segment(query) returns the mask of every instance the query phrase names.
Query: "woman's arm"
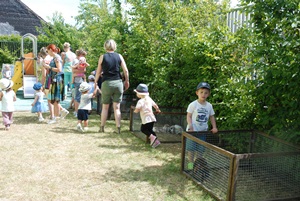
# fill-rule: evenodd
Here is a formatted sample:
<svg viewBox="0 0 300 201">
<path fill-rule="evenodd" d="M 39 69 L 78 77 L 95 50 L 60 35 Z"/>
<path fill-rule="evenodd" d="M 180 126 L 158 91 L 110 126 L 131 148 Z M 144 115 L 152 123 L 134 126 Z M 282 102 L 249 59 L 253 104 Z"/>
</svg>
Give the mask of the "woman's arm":
<svg viewBox="0 0 300 201">
<path fill-rule="evenodd" d="M 122 55 L 120 55 L 121 62 L 121 66 L 123 71 L 125 80 L 124 81 L 125 90 L 127 90 L 129 87 L 130 86 L 129 81 L 129 72 L 126 64 L 124 59 Z"/>
<path fill-rule="evenodd" d="M 95 83 L 97 87 L 97 84 L 102 72 L 102 66 L 103 56 L 102 54 L 99 58 L 98 62 L 98 66 L 96 70 Z"/>
</svg>

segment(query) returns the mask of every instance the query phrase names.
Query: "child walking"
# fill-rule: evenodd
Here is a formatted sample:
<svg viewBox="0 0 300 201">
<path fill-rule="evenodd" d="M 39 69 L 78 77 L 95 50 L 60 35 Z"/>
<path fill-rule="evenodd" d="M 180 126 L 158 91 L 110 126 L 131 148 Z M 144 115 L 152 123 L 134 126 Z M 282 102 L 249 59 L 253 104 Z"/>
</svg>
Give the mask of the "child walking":
<svg viewBox="0 0 300 201">
<path fill-rule="evenodd" d="M 153 130 L 154 123 L 156 122 L 156 119 L 152 109 L 153 106 L 158 114 L 159 113 L 161 112 L 158 106 L 152 99 L 149 95 L 148 89 L 147 85 L 140 83 L 137 87 L 134 91 L 135 91 L 138 98 L 140 98 L 137 103 L 134 112 L 136 113 L 140 113 L 141 121 L 142 119 L 141 132 L 143 132 L 150 140 L 150 147 L 151 145 L 154 149 L 155 148 L 160 145 L 160 141 L 157 138 L 156 134 Z"/>
<path fill-rule="evenodd" d="M 95 94 L 97 92 L 91 93 L 89 93 L 90 88 L 91 88 L 89 84 L 86 82 L 82 82 L 80 85 L 79 90 L 81 93 L 81 97 L 78 109 L 77 117 L 78 121 L 77 128 L 78 131 L 84 132 L 88 131 L 88 124 L 89 112 L 91 109 L 91 99 Z M 82 121 L 83 123 L 84 128 L 82 128 Z"/>
<path fill-rule="evenodd" d="M 31 112 L 33 113 L 37 113 L 38 119 L 39 122 L 43 122 L 44 120 L 42 113 L 46 112 L 47 110 L 47 108 L 43 100 L 45 95 L 43 91 L 42 91 L 43 89 L 42 84 L 39 82 L 38 82 L 34 84 L 33 89 L 36 91 L 35 96 L 34 102 L 30 105 L 32 106 Z"/>
<path fill-rule="evenodd" d="M 13 122 L 13 113 L 15 110 L 14 103 L 16 100 L 16 95 L 14 91 L 12 90 L 12 86 L 14 85 L 13 81 L 5 78 L 2 78 L 0 81 L 0 87 L 2 91 L 0 91 L 0 99 L 2 106 L 2 111 L 3 123 L 5 127 L 5 130 L 9 130 L 11 125 Z"/>
<path fill-rule="evenodd" d="M 199 98 L 190 103 L 187 109 L 187 131 L 207 131 L 208 129 L 208 121 L 210 120 L 212 127 L 211 132 L 213 133 L 217 133 L 218 131 L 215 118 L 214 116 L 215 114 L 213 107 L 210 103 L 206 101 L 210 94 L 210 89 L 211 89 L 209 84 L 205 82 L 200 82 L 197 86 L 196 90 L 196 94 Z M 197 146 L 197 143 L 188 139 L 187 144 L 187 153 L 190 163 L 189 167 L 187 168 L 192 168 L 194 162 L 197 157 L 197 153 L 202 152 L 203 152 L 204 148 L 203 146 Z M 205 136 L 200 136 L 200 139 L 204 141 L 206 140 Z"/>
</svg>

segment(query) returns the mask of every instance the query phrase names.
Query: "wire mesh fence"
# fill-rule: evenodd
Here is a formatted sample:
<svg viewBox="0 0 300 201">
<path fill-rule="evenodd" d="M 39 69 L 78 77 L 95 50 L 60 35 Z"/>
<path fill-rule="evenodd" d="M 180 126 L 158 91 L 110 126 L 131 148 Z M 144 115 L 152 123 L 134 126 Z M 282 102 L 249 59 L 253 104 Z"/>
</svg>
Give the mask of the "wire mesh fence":
<svg viewBox="0 0 300 201">
<path fill-rule="evenodd" d="M 156 122 L 153 129 L 161 143 L 176 143 L 181 142 L 181 135 L 184 130 L 185 130 L 186 126 L 186 113 L 185 111 L 184 113 L 182 109 L 174 108 L 165 108 L 161 107 L 161 113 L 156 115 Z M 146 137 L 140 130 L 142 122 L 141 121 L 140 114 L 138 113 L 134 113 L 135 106 L 131 106 L 130 113 L 130 131 L 132 131 L 134 135 L 148 142 L 148 140 Z"/>
<path fill-rule="evenodd" d="M 300 166 L 299 162 L 300 156 L 300 148 L 289 144 L 285 142 L 257 131 L 247 130 L 237 130 L 235 131 L 221 131 L 217 134 L 212 134 L 208 132 L 183 132 L 182 164 L 181 165 L 182 173 L 190 178 L 200 185 L 218 200 L 245 200 L 249 201 L 266 200 L 295 200 L 300 199 Z"/>
</svg>

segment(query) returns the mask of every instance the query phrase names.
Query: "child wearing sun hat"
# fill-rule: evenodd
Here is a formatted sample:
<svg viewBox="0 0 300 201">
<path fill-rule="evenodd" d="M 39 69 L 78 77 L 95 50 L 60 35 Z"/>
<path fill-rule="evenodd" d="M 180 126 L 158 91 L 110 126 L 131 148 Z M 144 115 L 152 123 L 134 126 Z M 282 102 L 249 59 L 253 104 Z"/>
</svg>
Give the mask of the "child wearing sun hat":
<svg viewBox="0 0 300 201">
<path fill-rule="evenodd" d="M 156 148 L 159 144 L 160 146 L 160 142 L 157 138 L 156 134 L 153 130 L 154 123 L 156 122 L 156 119 L 151 107 L 155 107 L 157 113 L 161 112 L 157 104 L 153 101 L 149 95 L 148 88 L 146 84 L 139 84 L 135 90 L 134 91 L 139 99 L 136 105 L 134 112 L 136 113 L 140 113 L 140 116 L 142 121 L 141 130 L 150 140 L 150 145 L 154 148 Z"/>
<path fill-rule="evenodd" d="M 81 91 L 81 97 L 80 102 L 78 108 L 77 118 L 78 120 L 77 126 L 77 130 L 81 132 L 85 132 L 88 131 L 88 124 L 89 112 L 91 109 L 91 100 L 95 95 L 96 91 L 92 92 L 94 93 L 89 93 L 91 87 L 88 82 L 83 82 L 80 84 L 79 91 L 80 93 Z M 82 122 L 84 127 L 82 129 Z"/>
<path fill-rule="evenodd" d="M 43 100 L 45 95 L 43 91 L 42 91 L 43 89 L 42 84 L 39 82 L 38 82 L 33 85 L 33 89 L 36 91 L 35 94 L 35 98 L 32 104 L 31 105 L 32 107 L 31 112 L 33 113 L 37 113 L 38 119 L 39 122 L 43 122 L 44 120 L 42 113 L 47 112 L 47 108 Z"/>
<path fill-rule="evenodd" d="M 0 89 L 1 87 L 0 95 L 0 99 L 2 107 L 1 112 L 2 110 L 3 123 L 5 127 L 5 130 L 9 130 L 11 125 L 13 122 L 13 113 L 15 110 L 14 103 L 16 100 L 16 95 L 14 91 L 12 89 L 13 84 L 14 86 L 14 82 L 11 80 L 4 78 L 3 77 L 0 81 Z"/>
</svg>

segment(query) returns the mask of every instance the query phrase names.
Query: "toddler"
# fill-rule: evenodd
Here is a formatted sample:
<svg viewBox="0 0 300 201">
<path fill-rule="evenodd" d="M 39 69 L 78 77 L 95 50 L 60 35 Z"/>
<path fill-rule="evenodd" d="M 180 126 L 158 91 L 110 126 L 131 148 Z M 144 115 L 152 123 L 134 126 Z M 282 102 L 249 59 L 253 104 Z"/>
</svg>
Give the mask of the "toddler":
<svg viewBox="0 0 300 201">
<path fill-rule="evenodd" d="M 86 74 L 85 76 L 86 69 L 89 65 L 90 64 L 86 62 L 85 54 L 84 56 L 79 57 L 78 61 L 79 60 L 78 64 L 76 64 L 76 65 L 72 67 L 78 70 L 77 71 L 73 72 L 72 79 L 72 83 L 74 83 L 75 76 L 76 77 L 82 77 L 85 82 L 86 80 Z"/>
<path fill-rule="evenodd" d="M 88 81 L 90 82 L 88 82 L 91 88 L 90 87 L 89 93 L 93 93 L 95 89 L 95 79 L 94 75 L 89 75 L 88 77 Z M 91 98 L 91 108 L 93 109 L 93 98 Z M 92 112 L 92 110 L 88 112 L 90 113 L 89 114 L 93 113 Z"/>
<path fill-rule="evenodd" d="M 44 121 L 42 114 L 43 113 L 47 111 L 47 108 L 43 100 L 45 93 L 44 95 L 42 84 L 39 82 L 34 84 L 33 89 L 36 91 L 34 101 L 31 105 L 32 107 L 31 112 L 33 113 L 37 113 L 39 123 Z"/>
<path fill-rule="evenodd" d="M 11 125 L 13 122 L 13 112 L 15 111 L 14 102 L 15 100 L 16 102 L 16 95 L 14 91 L 12 90 L 12 86 L 14 85 L 13 81 L 5 78 L 2 78 L 0 81 L 0 89 L 1 87 L 0 95 L 0 99 L 2 106 L 2 113 L 3 123 L 5 127 L 5 130 L 9 130 Z"/>
<path fill-rule="evenodd" d="M 79 90 L 80 93 L 81 91 L 81 97 L 80 102 L 78 108 L 77 117 L 78 121 L 77 128 L 78 131 L 84 132 L 88 131 L 88 122 L 89 114 L 88 114 L 91 109 L 91 98 L 95 95 L 96 91 L 93 92 L 95 93 L 89 93 L 90 89 L 91 89 L 90 85 L 86 82 L 82 82 L 80 85 Z M 82 121 L 83 123 L 84 128 L 82 128 Z"/>
<path fill-rule="evenodd" d="M 12 76 L 11 69 L 10 65 L 6 64 L 5 64 L 2 71 L 2 77 L 7 79 L 11 79 Z"/>
<path fill-rule="evenodd" d="M 153 101 L 149 95 L 148 89 L 147 85 L 143 84 L 139 84 L 135 90 L 134 90 L 136 93 L 138 98 L 140 98 L 138 101 L 134 111 L 136 113 L 140 113 L 141 121 L 142 119 L 141 132 L 143 132 L 150 140 L 150 145 L 154 148 L 155 148 L 160 145 L 160 141 L 157 138 L 156 134 L 153 130 L 154 123 L 156 122 L 156 119 L 151 107 L 155 107 L 157 113 L 161 112 L 157 104 Z"/>
</svg>

